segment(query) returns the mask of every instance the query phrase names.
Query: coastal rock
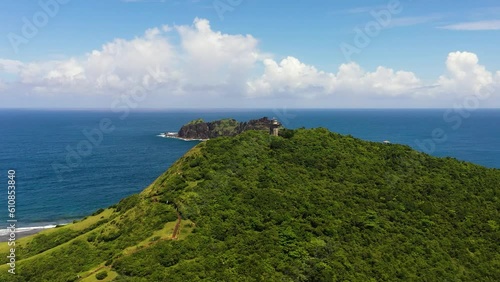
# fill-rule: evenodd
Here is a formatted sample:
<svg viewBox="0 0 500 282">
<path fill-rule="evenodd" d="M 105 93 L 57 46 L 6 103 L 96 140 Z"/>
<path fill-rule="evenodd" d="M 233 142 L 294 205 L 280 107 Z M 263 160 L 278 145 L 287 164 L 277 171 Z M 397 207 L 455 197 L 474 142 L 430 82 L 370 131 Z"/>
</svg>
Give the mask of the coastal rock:
<svg viewBox="0 0 500 282">
<path fill-rule="evenodd" d="M 266 117 L 246 122 L 239 122 L 234 119 L 225 119 L 209 122 L 205 122 L 201 119 L 195 120 L 185 125 L 178 131 L 178 136 L 176 137 L 187 139 L 209 139 L 224 136 L 234 136 L 248 130 L 260 130 L 269 131 L 272 120 Z"/>
</svg>

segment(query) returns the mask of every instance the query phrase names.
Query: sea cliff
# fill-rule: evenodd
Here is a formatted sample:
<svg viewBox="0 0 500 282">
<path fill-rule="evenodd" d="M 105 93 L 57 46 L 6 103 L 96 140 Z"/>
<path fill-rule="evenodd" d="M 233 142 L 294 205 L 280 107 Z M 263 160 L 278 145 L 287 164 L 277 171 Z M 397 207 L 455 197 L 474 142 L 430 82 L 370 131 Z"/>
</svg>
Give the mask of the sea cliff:
<svg viewBox="0 0 500 282">
<path fill-rule="evenodd" d="M 247 121 L 249 122 L 239 122 L 234 119 L 224 119 L 210 122 L 206 122 L 201 119 L 194 120 L 182 126 L 175 137 L 185 139 L 210 139 L 222 136 L 233 136 L 249 130 L 258 130 L 269 131 L 272 121 L 273 120 L 266 117 L 261 117 L 263 118 Z"/>
</svg>

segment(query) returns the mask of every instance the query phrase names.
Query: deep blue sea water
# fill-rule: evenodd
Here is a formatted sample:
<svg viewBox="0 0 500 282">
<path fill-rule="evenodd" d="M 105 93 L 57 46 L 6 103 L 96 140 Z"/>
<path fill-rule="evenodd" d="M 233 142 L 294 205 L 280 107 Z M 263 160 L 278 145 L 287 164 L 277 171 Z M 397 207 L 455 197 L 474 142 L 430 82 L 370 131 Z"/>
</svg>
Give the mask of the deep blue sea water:
<svg viewBox="0 0 500 282">
<path fill-rule="evenodd" d="M 64 110 L 0 110 L 0 185 L 5 196 L 0 204 L 0 221 L 4 226 L 7 219 L 7 170 L 16 169 L 16 216 L 19 225 L 27 227 L 63 223 L 85 216 L 96 210 L 116 203 L 124 197 L 141 191 L 170 166 L 176 160 L 197 143 L 158 137 L 159 132 L 176 131 L 186 122 L 200 117 L 208 121 L 222 118 L 231 117 L 241 121 L 265 116 L 276 117 L 288 128 L 310 127 L 324 127 L 342 134 L 349 134 L 362 139 L 379 142 L 389 140 L 393 143 L 406 144 L 436 156 L 449 156 L 493 168 L 500 168 L 500 110 L 477 110 L 470 113 L 470 117 L 462 117 L 457 112 L 444 116 L 446 110 L 265 110 L 198 110 L 144 111 L 134 112 L 121 120 L 118 114 L 107 111 L 87 110 L 68 111 Z M 91 144 L 81 131 L 98 129 L 103 119 L 108 119 L 115 130 L 103 134 L 101 141 L 98 135 L 93 135 L 97 141 L 88 148 L 81 144 Z M 81 151 L 87 153 L 78 160 L 69 156 L 68 150 L 77 150 L 79 143 Z M 65 171 L 57 164 L 66 166 Z M 418 141 L 426 145 L 420 147 Z"/>
</svg>

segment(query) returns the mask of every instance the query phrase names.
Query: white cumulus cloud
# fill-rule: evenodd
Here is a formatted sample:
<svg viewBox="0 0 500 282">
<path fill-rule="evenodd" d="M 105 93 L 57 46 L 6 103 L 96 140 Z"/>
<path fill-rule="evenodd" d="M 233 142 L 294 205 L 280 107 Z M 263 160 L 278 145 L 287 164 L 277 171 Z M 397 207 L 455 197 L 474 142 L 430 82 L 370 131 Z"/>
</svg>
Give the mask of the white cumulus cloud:
<svg viewBox="0 0 500 282">
<path fill-rule="evenodd" d="M 252 96 L 282 94 L 313 96 L 327 92 L 332 91 L 335 83 L 335 76 L 318 70 L 315 67 L 304 64 L 294 57 L 287 57 L 278 63 L 271 59 L 265 59 L 263 63 L 265 67 L 264 73 L 260 78 L 248 82 L 248 93 Z"/>
<path fill-rule="evenodd" d="M 479 59 L 476 54 L 468 52 L 454 52 L 449 54 L 446 63 L 448 73 L 442 76 L 438 80 L 439 89 L 438 90 L 444 93 L 454 93 L 460 95 L 478 94 L 486 87 L 494 85 L 494 80 L 493 73 L 487 70 L 484 66 L 479 64 Z"/>
<path fill-rule="evenodd" d="M 209 89 L 213 89 L 225 92 L 231 91 L 228 89 L 240 90 L 245 81 L 255 66 L 259 58 L 258 41 L 250 35 L 231 35 L 218 32 L 212 30 L 208 20 L 196 18 L 194 22 L 194 26 L 175 26 L 180 36 L 182 50 L 179 55 L 183 58 L 183 65 L 179 67 L 183 70 L 185 80 L 184 82 L 187 89 L 205 91 Z"/>
<path fill-rule="evenodd" d="M 250 99 L 257 101 L 275 97 L 289 97 L 299 101 L 303 99 L 309 101 L 308 105 L 323 106 L 324 99 L 340 99 L 360 101 L 365 98 L 400 101 L 405 98 L 410 106 L 412 100 L 426 98 L 431 106 L 434 98 L 450 100 L 465 95 L 477 94 L 487 87 L 500 89 L 500 71 L 490 71 L 480 64 L 478 55 L 468 52 L 451 52 L 446 60 L 446 73 L 426 83 L 411 71 L 393 69 L 386 66 L 379 66 L 371 70 L 366 70 L 354 62 L 343 64 L 333 71 L 326 71 L 305 63 L 298 58 L 289 56 L 278 60 L 259 49 L 259 41 L 251 35 L 227 34 L 212 29 L 208 20 L 196 18 L 192 25 L 164 26 L 148 29 L 140 36 L 130 39 L 118 38 L 105 44 L 100 48 L 83 55 L 64 60 L 23 62 L 0 58 L 0 93 L 13 93 L 20 89 L 27 95 L 38 97 L 45 95 L 69 95 L 109 97 L 118 96 L 138 86 L 146 87 L 154 92 L 155 100 L 153 106 L 172 106 L 165 101 L 181 101 L 182 97 L 187 101 L 220 97 L 220 106 L 242 106 L 236 103 Z M 223 104 L 230 99 L 232 104 Z"/>
<path fill-rule="evenodd" d="M 379 67 L 373 72 L 368 72 L 364 70 L 356 63 L 350 63 L 341 65 L 337 73 L 330 73 L 317 70 L 314 66 L 307 65 L 301 62 L 297 58 L 289 57 L 278 63 L 270 59 L 264 60 L 265 70 L 263 75 L 259 78 L 248 83 L 249 89 L 249 94 L 254 96 L 263 95 L 269 95 L 277 93 L 284 93 L 297 96 L 310 97 L 314 97 L 318 95 L 329 95 L 338 93 L 351 94 L 372 94 L 394 96 L 409 94 L 412 89 L 420 86 L 421 82 L 413 73 L 402 71 L 395 71 L 389 68 Z"/>
<path fill-rule="evenodd" d="M 23 65 L 23 63 L 19 61 L 15 60 L 3 59 L 0 58 L 0 73 L 4 72 L 5 73 L 15 74 L 19 73 L 20 70 Z"/>
</svg>

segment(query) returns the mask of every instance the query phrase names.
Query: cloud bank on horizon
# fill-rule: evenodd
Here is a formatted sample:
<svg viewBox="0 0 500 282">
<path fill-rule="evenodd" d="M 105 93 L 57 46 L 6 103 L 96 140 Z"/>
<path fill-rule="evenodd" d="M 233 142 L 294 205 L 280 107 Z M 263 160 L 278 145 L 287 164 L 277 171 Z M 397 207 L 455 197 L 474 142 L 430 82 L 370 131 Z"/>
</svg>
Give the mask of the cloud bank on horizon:
<svg viewBox="0 0 500 282">
<path fill-rule="evenodd" d="M 500 107 L 496 94 L 500 89 L 500 71 L 488 70 L 480 64 L 478 56 L 471 52 L 450 50 L 449 56 L 435 65 L 445 65 L 447 71 L 433 81 L 424 81 L 415 73 L 409 70 L 396 70 L 382 65 L 373 70 L 366 70 L 354 62 L 341 64 L 335 72 L 323 71 L 292 56 L 277 59 L 271 54 L 259 48 L 259 40 L 252 35 L 228 34 L 212 29 L 208 20 L 196 18 L 192 25 L 161 26 L 146 30 L 143 35 L 130 40 L 116 39 L 103 45 L 101 49 L 91 51 L 81 56 L 62 60 L 55 60 L 24 62 L 1 57 L 0 59 L 0 96 L 22 95 L 27 99 L 57 99 L 61 97 L 119 97 L 140 86 L 153 93 L 144 104 L 145 107 L 171 107 L 193 105 L 197 107 L 212 106 L 225 107 L 266 106 L 265 101 L 278 99 L 294 101 L 290 106 L 323 107 L 368 107 L 372 106 L 405 107 L 452 107 L 455 100 L 471 95 L 483 95 L 487 92 L 493 96 L 495 102 L 483 103 L 480 107 Z M 201 104 L 195 101 L 215 101 L 213 105 Z M 465 26 L 451 26 L 447 28 L 469 28 Z"/>
</svg>

